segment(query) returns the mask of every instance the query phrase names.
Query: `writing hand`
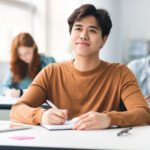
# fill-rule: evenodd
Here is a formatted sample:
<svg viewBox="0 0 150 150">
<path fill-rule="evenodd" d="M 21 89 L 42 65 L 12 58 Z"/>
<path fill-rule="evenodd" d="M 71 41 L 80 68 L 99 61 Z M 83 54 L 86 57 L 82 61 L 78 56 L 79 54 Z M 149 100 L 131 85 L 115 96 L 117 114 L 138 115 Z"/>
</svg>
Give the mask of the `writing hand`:
<svg viewBox="0 0 150 150">
<path fill-rule="evenodd" d="M 68 117 L 68 111 L 66 110 L 59 109 L 53 108 L 51 108 L 47 110 L 42 114 L 41 124 L 47 124 L 51 125 L 58 124 L 64 124 Z"/>
</svg>

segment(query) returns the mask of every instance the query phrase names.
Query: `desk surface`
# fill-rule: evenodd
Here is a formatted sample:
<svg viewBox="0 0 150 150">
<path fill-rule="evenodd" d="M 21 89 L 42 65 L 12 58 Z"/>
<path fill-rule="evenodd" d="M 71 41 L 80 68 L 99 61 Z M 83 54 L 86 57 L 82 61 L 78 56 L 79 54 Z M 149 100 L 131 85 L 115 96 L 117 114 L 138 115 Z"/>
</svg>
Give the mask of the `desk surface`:
<svg viewBox="0 0 150 150">
<path fill-rule="evenodd" d="M 10 109 L 12 105 L 16 102 L 17 102 L 18 98 L 14 98 L 10 97 L 0 96 L 0 109 Z"/>
<path fill-rule="evenodd" d="M 23 149 L 41 149 L 93 149 L 124 149 L 135 149 L 135 150 L 139 149 L 139 150 L 143 149 L 145 150 L 150 149 L 149 139 L 150 135 L 150 126 L 147 126 L 135 127 L 131 130 L 129 135 L 117 136 L 117 134 L 121 129 L 118 128 L 114 129 L 101 130 L 91 131 L 81 131 L 69 130 L 53 131 L 49 131 L 44 128 L 40 126 L 33 126 L 32 129 L 28 129 L 24 130 L 7 132 L 0 133 L 0 149 L 3 148 L 7 148 L 7 146 L 10 146 L 11 148 L 16 147 L 13 149 L 18 149 L 24 147 L 26 147 Z M 29 136 L 34 137 L 34 139 L 22 140 L 18 140 L 10 139 L 10 137 L 14 137 L 15 136 Z"/>
<path fill-rule="evenodd" d="M 0 109 L 11 109 L 12 105 L 17 102 L 19 98 L 15 98 L 11 97 L 0 96 Z M 43 104 L 42 107 L 44 108 L 48 108 L 47 104 Z"/>
</svg>

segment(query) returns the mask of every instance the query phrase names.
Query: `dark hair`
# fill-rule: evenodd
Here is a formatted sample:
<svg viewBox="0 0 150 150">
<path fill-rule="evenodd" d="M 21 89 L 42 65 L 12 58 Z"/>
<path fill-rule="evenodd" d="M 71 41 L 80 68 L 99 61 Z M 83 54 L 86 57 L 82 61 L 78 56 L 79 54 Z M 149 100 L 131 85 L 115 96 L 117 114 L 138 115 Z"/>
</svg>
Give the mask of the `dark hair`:
<svg viewBox="0 0 150 150">
<path fill-rule="evenodd" d="M 40 61 L 39 57 L 38 50 L 37 46 L 34 40 L 30 34 L 28 33 L 20 33 L 13 39 L 11 49 L 11 50 L 10 67 L 13 81 L 17 83 L 18 82 L 28 75 L 30 77 L 33 79 L 37 74 L 39 71 L 39 65 Z M 34 54 L 33 59 L 30 65 L 29 65 L 20 59 L 18 53 L 18 49 L 20 46 L 33 47 L 34 47 Z"/>
<path fill-rule="evenodd" d="M 79 21 L 83 18 L 89 16 L 93 16 L 95 17 L 100 28 L 102 32 L 102 37 L 109 35 L 112 25 L 111 19 L 108 12 L 106 10 L 102 9 L 96 9 L 94 5 L 90 4 L 86 4 L 82 5 L 78 8 L 74 10 L 74 11 L 70 16 L 68 19 L 69 28 L 69 32 L 71 33 L 73 25 L 74 25 L 75 21 Z"/>
</svg>

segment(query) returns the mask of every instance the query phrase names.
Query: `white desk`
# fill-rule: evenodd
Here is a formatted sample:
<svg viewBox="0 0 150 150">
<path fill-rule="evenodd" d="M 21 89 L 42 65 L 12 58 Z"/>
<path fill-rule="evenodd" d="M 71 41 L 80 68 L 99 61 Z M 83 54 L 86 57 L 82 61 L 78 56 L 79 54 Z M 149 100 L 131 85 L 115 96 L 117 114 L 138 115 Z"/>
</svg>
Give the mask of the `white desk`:
<svg viewBox="0 0 150 150">
<path fill-rule="evenodd" d="M 11 106 L 19 100 L 19 98 L 15 98 L 14 96 L 14 98 L 12 97 L 0 96 L 0 109 L 11 109 Z M 47 104 L 43 104 L 42 107 L 47 108 L 48 107 Z"/>
<path fill-rule="evenodd" d="M 31 129 L 17 131 L 7 132 L 0 133 L 0 149 L 10 149 L 10 148 L 15 150 L 20 149 L 26 150 L 29 149 L 36 149 L 40 150 L 49 149 L 108 149 L 116 149 L 114 150 L 119 149 L 132 150 L 130 149 L 139 150 L 149 150 L 150 148 L 150 139 L 149 141 L 150 133 L 150 126 L 147 126 L 135 127 L 130 131 L 131 135 L 117 136 L 117 133 L 122 129 L 109 129 L 105 130 L 89 131 L 77 131 L 71 130 L 53 131 L 49 131 L 39 126 L 33 126 L 33 128 Z M 28 136 L 35 137 L 34 139 L 22 140 L 18 140 L 10 139 L 8 138 L 13 136 Z"/>
<path fill-rule="evenodd" d="M 18 98 L 9 97 L 1 96 L 0 97 L 0 120 L 9 120 L 9 116 L 10 110 L 13 104 L 17 102 L 18 100 Z M 45 104 L 43 104 L 42 107 L 47 108 L 47 105 Z"/>
<path fill-rule="evenodd" d="M 0 109 L 10 109 L 12 105 L 16 102 L 17 102 L 18 98 L 14 98 L 10 97 L 0 96 Z"/>
</svg>

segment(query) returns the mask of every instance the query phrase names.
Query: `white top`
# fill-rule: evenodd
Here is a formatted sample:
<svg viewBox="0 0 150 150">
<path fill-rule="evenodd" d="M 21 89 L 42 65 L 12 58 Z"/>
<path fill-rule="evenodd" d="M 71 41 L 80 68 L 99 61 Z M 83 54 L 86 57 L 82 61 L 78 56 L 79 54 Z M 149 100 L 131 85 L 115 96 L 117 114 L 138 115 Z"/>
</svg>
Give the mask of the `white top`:
<svg viewBox="0 0 150 150">
<path fill-rule="evenodd" d="M 102 130 L 88 131 L 63 130 L 55 131 L 50 131 L 40 126 L 33 126 L 31 129 L 21 130 L 20 131 L 4 132 L 0 135 L 0 145 L 23 146 L 39 147 L 62 148 L 75 148 L 82 149 L 80 148 L 89 149 L 129 149 L 142 150 L 140 149 L 149 150 L 150 148 L 149 140 L 150 134 L 150 126 L 133 127 L 130 131 L 129 130 L 130 134 L 119 136 L 117 136 L 117 134 L 121 129 L 119 128 Z M 31 137 L 30 138 L 32 139 L 19 140 L 13 139 L 19 136 Z"/>
</svg>

